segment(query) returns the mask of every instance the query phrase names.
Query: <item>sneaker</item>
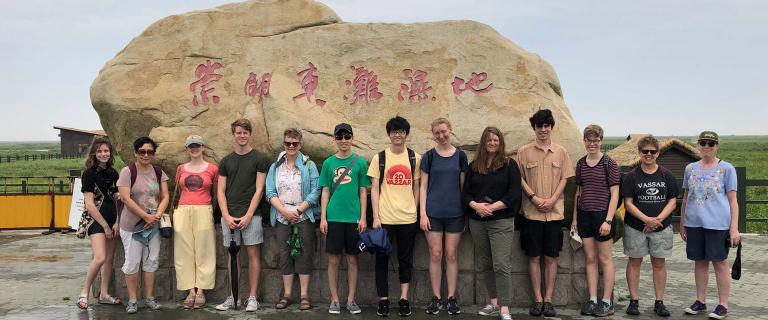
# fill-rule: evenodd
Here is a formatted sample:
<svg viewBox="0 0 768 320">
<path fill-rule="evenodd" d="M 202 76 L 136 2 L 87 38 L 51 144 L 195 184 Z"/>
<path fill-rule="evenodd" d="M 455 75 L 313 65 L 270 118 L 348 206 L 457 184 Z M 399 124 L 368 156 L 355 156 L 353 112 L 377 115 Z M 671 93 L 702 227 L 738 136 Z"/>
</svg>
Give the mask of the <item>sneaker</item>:
<svg viewBox="0 0 768 320">
<path fill-rule="evenodd" d="M 500 319 L 505 320 L 512 320 L 512 318 L 510 314 L 511 313 L 501 313 L 500 315 Z"/>
<path fill-rule="evenodd" d="M 346 307 L 351 314 L 357 314 L 361 313 L 362 310 L 361 309 L 356 303 L 354 300 L 351 300 L 347 302 Z"/>
<path fill-rule="evenodd" d="M 607 316 L 612 315 L 615 313 L 614 304 L 603 301 L 601 301 L 598 305 L 596 309 L 594 311 L 594 316 L 599 317 L 603 317 Z"/>
<path fill-rule="evenodd" d="M 718 304 L 714 310 L 708 315 L 710 318 L 717 319 L 724 319 L 727 315 L 727 308 L 726 308 L 722 305 Z"/>
<path fill-rule="evenodd" d="M 461 313 L 460 308 L 455 297 L 451 296 L 447 300 L 445 304 L 446 306 L 447 311 L 449 315 L 457 315 Z"/>
<path fill-rule="evenodd" d="M 248 312 L 253 312 L 258 310 L 259 305 L 257 300 L 255 296 L 251 296 L 247 299 L 245 311 Z"/>
<path fill-rule="evenodd" d="M 541 302 L 534 302 L 531 306 L 529 310 L 529 314 L 532 316 L 540 316 L 542 315 L 543 303 Z"/>
<path fill-rule="evenodd" d="M 486 316 L 491 316 L 498 315 L 499 313 L 500 308 L 498 305 L 486 304 L 478 313 L 479 315 Z"/>
<path fill-rule="evenodd" d="M 550 302 L 544 302 L 543 305 L 542 310 L 542 314 L 546 317 L 554 317 L 556 316 L 556 312 L 554 307 L 552 303 Z"/>
<path fill-rule="evenodd" d="M 339 302 L 335 301 L 332 301 L 329 306 L 328 312 L 330 313 L 328 314 L 340 314 L 340 306 Z"/>
<path fill-rule="evenodd" d="M 431 301 L 427 307 L 426 308 L 426 313 L 428 314 L 435 315 L 439 313 L 442 304 L 441 299 L 435 296 L 432 296 Z"/>
<path fill-rule="evenodd" d="M 639 301 L 637 300 L 630 300 L 630 302 L 626 310 L 626 314 L 631 315 L 640 315 L 639 306 Z"/>
<path fill-rule="evenodd" d="M 133 314 L 137 313 L 138 307 L 137 302 L 135 301 L 131 301 L 129 300 L 126 307 L 126 312 L 129 314 Z"/>
<path fill-rule="evenodd" d="M 232 296 L 228 296 L 224 302 L 220 304 L 215 306 L 215 309 L 221 311 L 226 311 L 235 308 L 235 302 L 233 297 Z M 241 305 L 238 300 L 237 305 L 237 307 Z"/>
<path fill-rule="evenodd" d="M 695 315 L 702 311 L 706 311 L 706 309 L 707 309 L 705 304 L 698 300 L 696 300 L 693 304 L 685 309 L 685 313 L 692 315 Z"/>
<path fill-rule="evenodd" d="M 154 297 L 152 297 L 144 300 L 145 304 L 150 310 L 158 310 L 162 307 L 161 306 Z"/>
<path fill-rule="evenodd" d="M 383 317 L 387 317 L 389 314 L 389 300 L 387 299 L 382 299 L 384 300 L 379 300 L 378 305 L 377 312 L 376 312 L 378 316 Z"/>
<path fill-rule="evenodd" d="M 662 300 L 656 300 L 654 304 L 654 311 L 657 315 L 662 317 L 666 317 L 670 316 L 670 313 L 664 304 Z"/>
<path fill-rule="evenodd" d="M 581 315 L 594 315 L 597 305 L 594 301 L 590 300 L 587 300 L 583 305 L 580 311 Z"/>
<path fill-rule="evenodd" d="M 403 299 L 401 298 L 398 303 L 399 305 L 399 315 L 402 317 L 408 316 L 412 313 L 409 302 L 407 299 Z"/>
</svg>

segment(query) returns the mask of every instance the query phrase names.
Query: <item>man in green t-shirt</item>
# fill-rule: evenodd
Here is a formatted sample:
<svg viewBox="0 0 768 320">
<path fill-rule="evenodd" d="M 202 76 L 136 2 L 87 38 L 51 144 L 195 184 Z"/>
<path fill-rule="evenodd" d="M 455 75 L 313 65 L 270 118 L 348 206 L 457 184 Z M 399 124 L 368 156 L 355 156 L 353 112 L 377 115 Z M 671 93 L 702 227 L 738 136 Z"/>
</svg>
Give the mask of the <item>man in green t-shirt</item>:
<svg viewBox="0 0 768 320">
<path fill-rule="evenodd" d="M 220 163 L 217 191 L 217 200 L 222 214 L 221 223 L 224 247 L 228 247 L 231 239 L 231 230 L 236 230 L 234 239 L 238 245 L 244 245 L 248 254 L 250 291 L 246 304 L 246 311 L 250 312 L 258 310 L 258 303 L 256 297 L 260 272 L 260 245 L 263 241 L 262 216 L 256 211 L 264 192 L 266 173 L 270 164 L 265 155 L 255 150 L 249 145 L 252 129 L 250 121 L 246 119 L 238 119 L 230 125 L 235 145 L 234 151 L 222 159 Z M 216 306 L 217 310 L 225 311 L 234 308 L 236 302 L 231 295 L 223 303 Z M 238 259 L 238 271 L 240 268 L 240 259 Z"/>
<path fill-rule="evenodd" d="M 338 272 L 342 253 L 346 253 L 348 285 L 347 309 L 353 314 L 361 313 L 361 308 L 354 302 L 358 273 L 358 250 L 359 233 L 365 230 L 366 226 L 367 193 L 365 188 L 371 184 L 367 174 L 367 165 L 366 160 L 352 152 L 353 136 L 352 128 L 349 124 L 341 123 L 334 128 L 334 139 L 339 151 L 324 161 L 319 181 L 322 188 L 320 230 L 326 237 L 326 252 L 328 256 L 328 274 L 329 288 L 331 292 L 331 303 L 329 307 L 329 314 L 340 314 L 340 306 L 337 287 Z"/>
</svg>

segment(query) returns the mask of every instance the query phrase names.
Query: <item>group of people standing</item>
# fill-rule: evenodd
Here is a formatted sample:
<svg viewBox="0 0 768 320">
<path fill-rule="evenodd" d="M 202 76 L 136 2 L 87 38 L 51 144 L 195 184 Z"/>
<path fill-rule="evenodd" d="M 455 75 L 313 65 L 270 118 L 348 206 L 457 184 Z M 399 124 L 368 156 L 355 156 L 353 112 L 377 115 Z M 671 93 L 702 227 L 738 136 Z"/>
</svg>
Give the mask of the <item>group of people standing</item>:
<svg viewBox="0 0 768 320">
<path fill-rule="evenodd" d="M 391 144 L 368 161 L 352 151 L 354 136 L 351 124 L 336 124 L 332 135 L 338 151 L 324 160 L 320 171 L 313 160 L 302 152 L 302 132 L 292 128 L 283 131 L 283 150 L 273 162 L 250 146 L 251 122 L 241 118 L 230 124 L 235 149 L 217 165 L 203 160 L 205 144 L 201 136 L 188 136 L 185 144 L 190 160 L 178 167 L 175 177 L 180 194 L 177 207 L 173 208 L 176 192 L 168 193 L 168 176 L 151 162 L 158 145 L 146 136 L 134 141 L 135 161 L 118 174 L 113 167 L 114 147 L 105 139 L 95 139 L 88 156 L 83 180 L 86 208 L 94 221 L 88 230 L 94 253 L 77 306 L 86 310 L 91 284 L 101 270 L 100 304 L 121 304 L 120 299 L 107 293 L 116 239 L 121 237 L 126 257 L 122 268 L 128 289 L 127 313 L 137 313 L 138 272 L 141 266 L 145 303 L 151 310 L 161 308 L 152 295 L 160 250 L 158 223 L 164 211 L 173 212 L 174 256 L 177 289 L 190 292 L 182 305 L 188 309 L 202 308 L 206 303 L 204 291 L 213 289 L 215 276 L 215 246 L 213 204 L 220 208 L 224 247 L 232 241 L 247 248 L 249 291 L 245 311 L 256 311 L 263 237 L 262 216 L 256 211 L 263 197 L 271 205 L 269 218 L 280 247 L 279 262 L 284 286 L 276 310 L 291 306 L 294 275 L 299 274 L 299 310 L 310 310 L 309 285 L 313 269 L 316 227 L 325 238 L 330 314 L 340 314 L 342 305 L 337 286 L 342 254 L 346 260 L 348 289 L 344 306 L 353 315 L 362 311 L 355 302 L 360 234 L 370 228 L 386 230 L 389 239 L 396 239 L 399 281 L 398 315 L 410 315 L 409 291 L 412 279 L 414 242 L 418 232 L 424 232 L 429 250 L 429 274 L 432 296 L 425 313 L 461 313 L 456 296 L 458 272 L 458 244 L 466 228 L 472 233 L 476 267 L 483 271 L 489 302 L 477 313 L 509 320 L 512 289 L 512 252 L 517 228 L 521 248 L 527 257 L 533 296 L 530 315 L 556 316 L 553 300 L 559 253 L 563 246 L 564 194 L 567 179 L 576 176 L 577 197 L 571 230 L 581 237 L 586 259 L 588 301 L 583 304 L 581 314 L 603 316 L 614 314 L 612 242 L 618 205 L 622 199 L 627 210 L 623 249 L 629 258 L 626 275 L 631 297 L 626 313 L 639 314 L 639 270 L 644 256 L 651 255 L 656 300 L 653 311 L 660 316 L 670 316 L 663 301 L 666 278 L 665 258 L 672 253 L 671 215 L 678 193 L 676 179 L 656 162 L 660 143 L 650 135 L 637 144 L 642 163 L 622 179 L 616 162 L 600 151 L 604 130 L 595 124 L 585 128 L 583 139 L 587 155 L 573 166 L 567 150 L 550 139 L 556 122 L 550 110 L 540 110 L 529 119 L 536 140 L 519 148 L 515 158 L 507 157 L 504 135 L 497 127 L 485 127 L 472 160 L 451 144 L 452 128 L 448 119 L 438 118 L 430 124 L 436 146 L 420 156 L 406 145 L 411 126 L 402 116 L 393 117 L 384 125 Z M 719 304 L 709 316 L 720 319 L 727 314 L 729 286 L 726 239 L 733 245 L 739 242 L 737 205 L 735 201 L 736 178 L 733 166 L 716 158 L 719 139 L 716 133 L 707 131 L 698 136 L 702 159 L 686 167 L 680 234 L 687 243 L 688 258 L 695 261 L 697 300 L 684 312 L 697 313 L 705 310 L 708 263 L 714 264 L 718 281 Z M 378 297 L 377 316 L 390 315 L 389 254 L 380 249 L 375 256 L 375 284 Z M 228 310 L 242 303 L 230 296 L 215 309 Z M 603 297 L 598 301 L 598 264 L 603 270 Z M 444 259 L 447 293 L 441 294 Z M 369 186 L 372 211 L 369 225 L 367 208 Z M 290 245 L 299 238 L 303 250 Z M 117 198 L 125 205 L 120 211 Z"/>
</svg>

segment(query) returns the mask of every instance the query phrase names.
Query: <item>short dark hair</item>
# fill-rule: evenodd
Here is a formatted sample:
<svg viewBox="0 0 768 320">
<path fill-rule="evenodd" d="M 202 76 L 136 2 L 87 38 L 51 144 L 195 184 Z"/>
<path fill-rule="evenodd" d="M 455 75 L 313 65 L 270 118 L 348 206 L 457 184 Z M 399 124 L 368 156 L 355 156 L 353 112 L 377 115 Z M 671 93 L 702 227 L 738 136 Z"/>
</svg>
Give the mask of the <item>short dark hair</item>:
<svg viewBox="0 0 768 320">
<path fill-rule="evenodd" d="M 555 121 L 551 111 L 548 109 L 539 109 L 534 115 L 529 118 L 530 123 L 532 128 L 535 129 L 537 125 L 545 124 L 549 124 L 553 129 L 555 125 Z"/>
<path fill-rule="evenodd" d="M 408 135 L 410 131 L 410 125 L 408 121 L 404 118 L 398 115 L 388 120 L 386 124 L 386 130 L 387 134 L 389 134 L 393 131 L 398 130 L 403 130 L 407 133 L 405 134 Z"/>
<path fill-rule="evenodd" d="M 155 141 L 150 138 L 145 136 L 146 137 L 141 137 L 135 140 L 133 144 L 134 150 L 134 152 L 138 152 L 141 147 L 145 144 L 149 144 L 153 146 L 153 151 L 157 151 L 157 145 Z"/>
</svg>

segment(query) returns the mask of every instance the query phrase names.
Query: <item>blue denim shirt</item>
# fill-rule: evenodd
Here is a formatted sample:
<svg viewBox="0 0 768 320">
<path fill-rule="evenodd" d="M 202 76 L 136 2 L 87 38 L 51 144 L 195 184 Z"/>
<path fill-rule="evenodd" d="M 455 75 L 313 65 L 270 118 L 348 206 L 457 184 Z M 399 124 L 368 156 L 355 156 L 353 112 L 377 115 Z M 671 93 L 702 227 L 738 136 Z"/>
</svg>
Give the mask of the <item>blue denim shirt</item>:
<svg viewBox="0 0 768 320">
<path fill-rule="evenodd" d="M 315 164 L 309 157 L 299 152 L 296 159 L 295 164 L 301 173 L 301 187 L 302 199 L 311 205 L 305 212 L 311 222 L 315 222 L 320 215 L 319 204 L 321 189 L 318 184 L 319 178 L 319 173 Z M 278 197 L 277 188 L 276 160 L 270 167 L 266 179 L 266 199 L 271 203 L 272 197 Z M 270 207 L 270 221 L 272 226 L 276 225 L 278 212 L 274 207 Z M 283 157 L 285 152 L 281 152 L 278 156 L 278 161 Z"/>
</svg>

